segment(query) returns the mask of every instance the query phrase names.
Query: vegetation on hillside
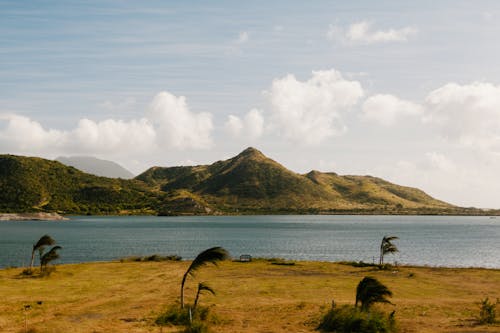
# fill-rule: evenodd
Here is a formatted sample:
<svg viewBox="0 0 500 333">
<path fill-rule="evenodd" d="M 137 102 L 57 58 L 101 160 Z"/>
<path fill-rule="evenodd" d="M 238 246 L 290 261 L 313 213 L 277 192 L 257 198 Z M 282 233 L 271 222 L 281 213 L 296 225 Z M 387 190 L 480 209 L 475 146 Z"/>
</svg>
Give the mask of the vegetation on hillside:
<svg viewBox="0 0 500 333">
<path fill-rule="evenodd" d="M 39 158 L 8 155 L 0 155 L 0 211 L 7 212 L 20 212 L 43 211 L 57 212 L 69 214 L 113 214 L 130 211 L 136 213 L 151 211 L 158 201 L 158 195 L 150 190 L 143 182 L 131 180 L 114 179 L 94 176 L 64 165 L 58 162 Z"/>
<path fill-rule="evenodd" d="M 303 175 L 292 172 L 253 148 L 249 148 L 233 158 L 208 165 L 163 168 L 153 167 L 132 180 L 116 179 L 94 176 L 57 162 L 38 158 L 9 155 L 0 155 L 0 212 L 57 212 L 65 214 L 157 214 L 161 215 L 208 214 L 486 214 L 499 213 L 456 207 L 435 199 L 417 189 L 396 185 L 375 177 L 365 176 L 340 176 L 334 173 L 323 173 L 316 171 Z"/>
</svg>

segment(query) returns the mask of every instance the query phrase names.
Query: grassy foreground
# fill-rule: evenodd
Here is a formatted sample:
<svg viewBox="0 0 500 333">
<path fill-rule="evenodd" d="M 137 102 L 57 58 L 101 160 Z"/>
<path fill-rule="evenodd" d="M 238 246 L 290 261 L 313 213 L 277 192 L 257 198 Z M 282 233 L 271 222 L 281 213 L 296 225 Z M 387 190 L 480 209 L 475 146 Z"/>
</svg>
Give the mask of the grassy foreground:
<svg viewBox="0 0 500 333">
<path fill-rule="evenodd" d="M 200 270 L 195 279 L 189 279 L 186 285 L 186 303 L 192 303 L 198 281 L 207 281 L 218 295 L 202 295 L 201 304 L 209 307 L 219 320 L 217 324 L 210 326 L 214 332 L 315 332 L 320 317 L 330 306 L 333 298 L 338 305 L 354 303 L 356 285 L 366 274 L 377 278 L 393 291 L 392 305 L 379 306 L 388 311 L 396 310 L 396 319 L 401 332 L 500 332 L 500 325 L 476 326 L 473 320 L 479 313 L 478 302 L 487 296 L 492 299 L 500 298 L 500 270 L 411 267 L 401 267 L 394 271 L 382 271 L 369 267 L 359 268 L 334 263 L 316 262 L 299 262 L 291 266 L 274 265 L 264 259 L 250 263 L 224 262 L 218 268 L 208 267 Z M 156 327 L 153 320 L 169 305 L 178 301 L 180 280 L 189 262 L 113 262 L 56 266 L 57 270 L 47 278 L 20 277 L 21 269 L 0 269 L 0 332 L 25 332 L 25 318 L 32 332 L 177 332 L 176 327 Z M 24 305 L 33 306 L 25 312 Z"/>
</svg>

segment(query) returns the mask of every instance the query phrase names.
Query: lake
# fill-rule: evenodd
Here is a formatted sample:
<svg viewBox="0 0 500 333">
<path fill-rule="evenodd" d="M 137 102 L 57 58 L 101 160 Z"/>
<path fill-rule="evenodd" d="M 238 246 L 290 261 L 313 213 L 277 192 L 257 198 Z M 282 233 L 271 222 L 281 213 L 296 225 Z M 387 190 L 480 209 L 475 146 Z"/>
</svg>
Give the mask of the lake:
<svg viewBox="0 0 500 333">
<path fill-rule="evenodd" d="M 384 235 L 397 235 L 400 239 L 394 242 L 401 252 L 386 257 L 386 262 L 419 265 L 459 267 L 477 267 L 500 268 L 500 219 L 484 217 L 402 216 L 300 216 L 204 216 L 188 217 L 121 216 L 113 217 L 81 216 L 71 217 L 70 221 L 54 222 L 48 221 L 0 222 L 0 267 L 25 266 L 29 263 L 32 244 L 45 234 L 49 234 L 63 247 L 58 263 L 71 263 L 114 260 L 131 255 L 165 254 L 176 254 L 191 260 L 201 251 L 212 246 L 224 246 L 235 258 L 244 253 L 257 257 L 276 257 L 297 260 L 334 261 L 362 261 L 370 263 L 378 259 L 380 242 Z"/>
</svg>

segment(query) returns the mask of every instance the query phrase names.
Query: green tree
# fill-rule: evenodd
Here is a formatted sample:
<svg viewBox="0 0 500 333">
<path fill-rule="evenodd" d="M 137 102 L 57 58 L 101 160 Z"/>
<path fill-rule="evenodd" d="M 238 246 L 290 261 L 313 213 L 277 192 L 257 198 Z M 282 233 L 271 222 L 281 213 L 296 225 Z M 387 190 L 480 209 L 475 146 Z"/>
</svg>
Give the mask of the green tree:
<svg viewBox="0 0 500 333">
<path fill-rule="evenodd" d="M 392 296 L 392 292 L 384 285 L 373 277 L 364 277 L 360 282 L 357 287 L 356 293 L 356 297 L 355 306 L 357 307 L 359 302 L 362 311 L 366 311 L 375 303 L 392 303 L 385 296 Z"/>
<path fill-rule="evenodd" d="M 229 253 L 224 248 L 220 247 L 214 247 L 206 250 L 198 254 L 189 267 L 183 276 L 181 284 L 181 293 L 180 297 L 181 303 L 181 308 L 184 308 L 184 287 L 186 280 L 188 276 L 194 276 L 197 270 L 206 265 L 211 263 L 215 265 L 220 261 L 226 260 L 229 256 Z"/>
<path fill-rule="evenodd" d="M 193 306 L 193 313 L 194 313 L 198 303 L 200 294 L 205 291 L 212 294 L 213 295 L 215 295 L 215 291 L 208 285 L 202 282 L 201 281 L 198 285 L 198 288 Z"/>
<path fill-rule="evenodd" d="M 54 246 L 46 253 L 41 257 L 40 263 L 41 267 L 41 271 L 42 271 L 46 268 L 47 264 L 54 260 L 58 259 L 60 257 L 57 251 L 63 248 L 60 246 Z"/>
<path fill-rule="evenodd" d="M 39 239 L 37 243 L 33 245 L 31 256 L 30 266 L 30 270 L 33 270 L 35 252 L 38 250 L 40 259 L 40 262 L 43 255 L 43 252 L 46 246 L 54 245 L 55 244 L 55 240 L 51 238 L 52 237 L 48 235 L 44 235 Z"/>
<path fill-rule="evenodd" d="M 391 242 L 400 238 L 393 236 L 384 236 L 381 243 L 380 248 L 380 252 L 379 265 L 383 265 L 384 261 L 384 256 L 389 253 L 392 253 L 399 252 L 398 248 Z"/>
</svg>

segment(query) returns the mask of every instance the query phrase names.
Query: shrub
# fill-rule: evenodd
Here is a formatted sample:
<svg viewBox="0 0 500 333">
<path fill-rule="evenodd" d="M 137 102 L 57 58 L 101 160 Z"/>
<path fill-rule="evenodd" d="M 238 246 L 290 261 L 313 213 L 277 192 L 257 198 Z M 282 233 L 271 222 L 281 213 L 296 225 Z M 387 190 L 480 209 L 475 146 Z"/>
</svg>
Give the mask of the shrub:
<svg viewBox="0 0 500 333">
<path fill-rule="evenodd" d="M 367 311 L 362 311 L 359 309 L 349 305 L 344 305 L 344 306 L 333 308 L 326 313 L 322 319 L 318 329 L 324 332 L 351 333 L 387 333 L 396 332 L 394 313 L 392 313 L 388 316 L 381 312 L 373 310 Z"/>
<path fill-rule="evenodd" d="M 217 320 L 210 312 L 209 307 L 199 306 L 197 307 L 195 312 L 192 313 L 192 317 L 193 323 L 190 324 L 189 307 L 185 307 L 184 309 L 180 308 L 179 304 L 173 304 L 163 313 L 158 316 L 155 321 L 155 324 L 162 326 L 169 325 L 174 325 L 179 326 L 183 325 L 187 327 L 193 327 L 196 323 L 201 324 L 205 322 L 212 323 L 217 322 Z M 199 332 L 205 332 L 204 330 Z"/>
<path fill-rule="evenodd" d="M 478 321 L 481 324 L 491 324 L 495 323 L 496 319 L 496 305 L 499 304 L 498 298 L 496 303 L 492 303 L 487 296 L 485 299 L 480 302 L 480 311 Z"/>
<path fill-rule="evenodd" d="M 193 321 L 193 323 L 187 326 L 182 332 L 185 333 L 206 333 L 210 332 L 208 327 L 207 324 L 200 321 Z"/>
<path fill-rule="evenodd" d="M 155 324 L 162 326 L 167 325 L 189 325 L 189 309 L 187 308 L 182 309 L 176 304 L 172 305 L 167 310 L 155 319 Z"/>
<path fill-rule="evenodd" d="M 182 259 L 183 258 L 177 255 L 168 255 L 164 256 L 157 254 L 152 254 L 154 255 L 142 256 L 133 256 L 122 258 L 121 257 L 120 262 L 153 262 L 172 261 L 181 261 Z"/>
</svg>

